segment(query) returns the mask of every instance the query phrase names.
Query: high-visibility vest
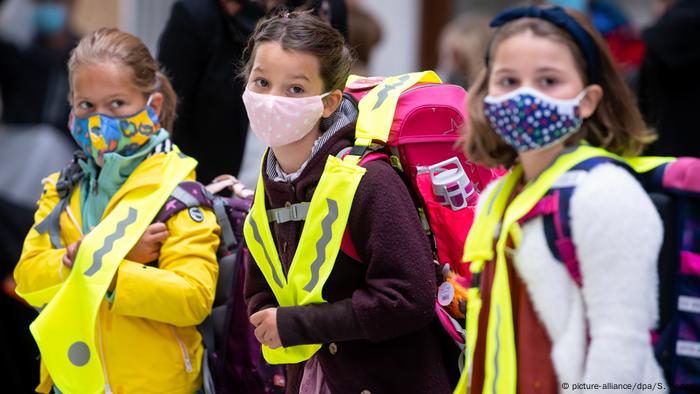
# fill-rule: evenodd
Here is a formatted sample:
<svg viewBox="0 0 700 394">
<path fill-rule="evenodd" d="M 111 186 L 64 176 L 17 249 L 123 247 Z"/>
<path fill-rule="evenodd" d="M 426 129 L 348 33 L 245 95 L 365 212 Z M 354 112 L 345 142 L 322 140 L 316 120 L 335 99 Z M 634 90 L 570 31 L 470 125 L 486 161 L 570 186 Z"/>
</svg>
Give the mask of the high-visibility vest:
<svg viewBox="0 0 700 394">
<path fill-rule="evenodd" d="M 471 263 L 470 270 L 475 275 L 481 273 L 485 264 L 496 264 L 491 293 L 486 334 L 486 344 L 484 372 L 483 393 L 493 393 L 516 394 L 517 365 L 510 289 L 507 271 L 506 248 L 509 238 L 516 250 L 519 246 L 523 235 L 518 220 L 528 214 L 561 176 L 577 164 L 594 157 L 609 157 L 624 162 L 638 172 L 645 172 L 663 163 L 670 162 L 673 158 L 645 157 L 623 158 L 603 149 L 585 145 L 581 145 L 562 154 L 533 181 L 527 184 L 523 190 L 508 204 L 509 199 L 524 173 L 521 164 L 516 165 L 510 173 L 498 180 L 488 200 L 481 203 L 482 209 L 476 218 L 465 243 L 463 260 Z M 473 287 L 468 290 L 466 325 L 466 361 L 462 376 L 454 392 L 461 394 L 469 392 L 474 353 L 478 336 L 478 321 L 482 303 L 479 287 Z M 494 239 L 496 235 L 496 246 L 494 252 Z"/>
<path fill-rule="evenodd" d="M 111 281 L 124 257 L 138 241 L 143 233 L 177 185 L 189 175 L 196 166 L 197 162 L 176 150 L 169 153 L 163 164 L 163 181 L 155 190 L 151 188 L 139 188 L 125 195 L 110 214 L 99 223 L 82 241 L 70 274 L 65 282 L 44 290 L 18 294 L 30 304 L 43 310 L 29 327 L 39 348 L 44 363 L 56 386 L 64 393 L 101 393 L 105 391 L 105 380 L 103 368 L 95 338 L 97 313 Z"/>
<path fill-rule="evenodd" d="M 353 151 L 342 159 L 331 156 L 327 159 L 324 170 L 309 206 L 302 233 L 287 275 L 285 275 L 270 228 L 265 203 L 263 176 L 259 177 L 253 204 L 245 225 L 244 234 L 248 248 L 275 296 L 280 307 L 325 303 L 322 294 L 322 289 L 332 270 L 339 251 L 356 190 L 366 170 L 358 164 L 361 156 Z M 387 78 L 370 91 L 359 103 L 359 113 L 357 122 L 355 147 L 363 152 L 373 143 L 383 144 L 387 142 L 399 96 L 402 92 L 419 82 L 441 82 L 433 71 L 406 74 Z M 301 345 L 272 349 L 263 344 L 263 354 L 267 362 L 273 364 L 292 364 L 307 360 L 321 348 L 320 344 Z M 361 78 L 356 76 L 350 76 L 348 82 Z"/>
</svg>

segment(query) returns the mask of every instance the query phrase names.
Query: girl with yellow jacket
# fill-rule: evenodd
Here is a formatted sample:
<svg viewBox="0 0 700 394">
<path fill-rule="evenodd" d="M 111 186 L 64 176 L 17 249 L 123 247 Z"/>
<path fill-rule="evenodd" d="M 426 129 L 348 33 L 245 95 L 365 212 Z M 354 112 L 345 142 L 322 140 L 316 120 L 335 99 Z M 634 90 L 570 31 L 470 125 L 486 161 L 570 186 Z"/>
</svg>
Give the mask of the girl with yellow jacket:
<svg viewBox="0 0 700 394">
<path fill-rule="evenodd" d="M 73 108 L 70 125 L 73 136 L 85 154 L 75 160 L 81 175 L 66 203 L 61 203 L 62 184 L 57 187 L 58 173 L 47 177 L 35 217 L 35 225 L 27 235 L 21 258 L 14 272 L 18 293 L 41 312 L 31 329 L 42 353 L 41 382 L 36 391 L 47 393 L 53 388 L 57 392 L 156 393 L 191 394 L 201 389 L 202 339 L 196 327 L 210 313 L 218 271 L 216 256 L 219 229 L 213 213 L 199 208 L 183 210 L 164 223 L 150 224 L 157 211 L 179 181 L 194 179 L 194 161 L 181 154 L 171 143 L 166 130 L 173 122 L 176 100 L 174 91 L 143 43 L 132 35 L 113 29 L 100 29 L 82 39 L 69 60 L 70 101 Z M 41 226 L 58 206 L 58 235 Z M 87 340 L 76 340 L 63 348 L 64 339 L 84 331 Z M 103 237 L 104 228 L 115 222 L 117 230 Z M 92 294 L 97 294 L 93 309 L 88 308 Z M 125 219 L 113 218 L 121 212 L 129 212 Z M 103 288 L 97 283 L 104 274 Z M 107 270 L 113 259 L 113 271 Z"/>
</svg>

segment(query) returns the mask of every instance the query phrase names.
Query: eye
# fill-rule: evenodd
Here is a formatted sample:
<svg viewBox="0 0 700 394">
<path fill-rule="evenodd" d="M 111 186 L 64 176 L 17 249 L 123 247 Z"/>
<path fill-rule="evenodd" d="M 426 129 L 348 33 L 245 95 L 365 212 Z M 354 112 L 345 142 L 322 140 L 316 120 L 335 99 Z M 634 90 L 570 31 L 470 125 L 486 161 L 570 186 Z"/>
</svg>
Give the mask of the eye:
<svg viewBox="0 0 700 394">
<path fill-rule="evenodd" d="M 258 78 L 254 80 L 254 82 L 255 86 L 259 88 L 265 88 L 269 86 L 269 82 L 266 80 L 262 78 Z"/>
<path fill-rule="evenodd" d="M 511 87 L 517 84 L 518 81 L 514 78 L 510 77 L 504 77 L 499 80 L 498 84 L 503 87 Z"/>
<path fill-rule="evenodd" d="M 84 110 L 88 110 L 92 108 L 94 108 L 93 107 L 92 103 L 86 101 L 82 101 L 78 103 L 78 108 Z"/>
<path fill-rule="evenodd" d="M 288 90 L 289 93 L 295 95 L 303 94 L 306 91 L 300 86 L 297 85 L 290 87 Z"/>
<path fill-rule="evenodd" d="M 110 107 L 113 109 L 117 109 L 123 106 L 125 103 L 123 100 L 117 99 L 110 102 Z"/>
<path fill-rule="evenodd" d="M 541 86 L 546 87 L 550 87 L 557 84 L 558 82 L 558 80 L 554 78 L 548 77 L 543 77 L 545 78 L 541 78 L 539 82 Z"/>
</svg>

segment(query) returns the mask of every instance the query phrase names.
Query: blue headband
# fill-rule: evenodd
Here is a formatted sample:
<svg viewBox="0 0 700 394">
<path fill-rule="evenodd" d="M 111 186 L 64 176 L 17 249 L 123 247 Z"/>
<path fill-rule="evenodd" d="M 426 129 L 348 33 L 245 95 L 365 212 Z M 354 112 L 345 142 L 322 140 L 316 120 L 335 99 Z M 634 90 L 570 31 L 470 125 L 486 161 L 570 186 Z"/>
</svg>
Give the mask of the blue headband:
<svg viewBox="0 0 700 394">
<path fill-rule="evenodd" d="M 564 30 L 570 34 L 576 43 L 586 60 L 588 67 L 588 83 L 598 83 L 600 76 L 600 68 L 599 53 L 592 37 L 574 18 L 565 12 L 563 8 L 559 7 L 549 7 L 545 8 L 535 7 L 519 7 L 506 10 L 498 14 L 490 23 L 490 27 L 499 27 L 514 20 L 522 18 L 537 18 L 547 21 Z M 488 51 L 485 65 L 489 64 Z"/>
</svg>

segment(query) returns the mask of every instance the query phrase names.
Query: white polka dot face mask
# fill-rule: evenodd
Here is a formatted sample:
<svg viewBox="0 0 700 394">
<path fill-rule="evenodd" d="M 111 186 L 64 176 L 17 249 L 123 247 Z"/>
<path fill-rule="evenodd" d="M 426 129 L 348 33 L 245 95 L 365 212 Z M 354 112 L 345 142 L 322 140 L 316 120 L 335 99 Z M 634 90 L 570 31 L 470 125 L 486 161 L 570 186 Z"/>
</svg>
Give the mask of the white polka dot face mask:
<svg viewBox="0 0 700 394">
<path fill-rule="evenodd" d="M 584 90 L 574 98 L 566 100 L 553 98 L 529 87 L 522 87 L 498 97 L 488 96 L 484 98 L 484 112 L 495 132 L 508 144 L 520 152 L 536 149 L 540 149 L 562 141 L 580 129 L 583 120 L 580 113 L 580 102 L 588 90 Z"/>
<path fill-rule="evenodd" d="M 293 97 L 276 96 L 268 94 L 262 94 L 246 89 L 242 97 L 246 108 L 251 128 L 255 135 L 269 147 L 283 146 L 297 141 L 307 135 L 322 115 L 324 107 L 322 100 L 328 93 L 317 96 L 295 98 Z"/>
</svg>

